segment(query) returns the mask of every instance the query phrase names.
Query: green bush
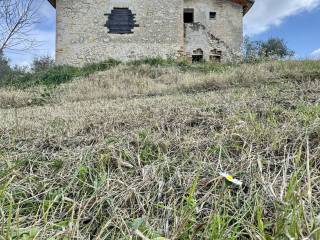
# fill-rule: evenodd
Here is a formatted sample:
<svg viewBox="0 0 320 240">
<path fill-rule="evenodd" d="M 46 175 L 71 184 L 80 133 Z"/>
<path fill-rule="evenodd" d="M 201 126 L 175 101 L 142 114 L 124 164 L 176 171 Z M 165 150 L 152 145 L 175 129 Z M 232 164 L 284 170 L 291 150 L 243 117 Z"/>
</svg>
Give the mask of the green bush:
<svg viewBox="0 0 320 240">
<path fill-rule="evenodd" d="M 67 82 L 76 77 L 87 76 L 97 71 L 102 71 L 107 70 L 121 63 L 114 60 L 108 60 L 100 63 L 88 64 L 82 67 L 75 67 L 66 65 L 60 66 L 54 66 L 46 70 L 31 72 L 24 71 L 12 70 L 9 76 L 4 80 L 0 82 L 0 87 L 6 87 L 11 86 L 17 88 L 26 88 L 39 85 L 52 86 L 58 85 Z"/>
<path fill-rule="evenodd" d="M 98 63 L 94 63 L 85 65 L 82 69 L 81 67 L 81 75 L 85 76 L 89 76 L 88 75 L 98 71 L 104 71 L 116 66 L 120 64 L 122 62 L 112 59 L 108 59 L 110 60 L 100 62 Z"/>
<path fill-rule="evenodd" d="M 121 62 L 112 59 L 98 63 L 87 64 L 82 67 L 75 67 L 66 65 L 58 66 L 54 66 L 50 64 L 50 59 L 43 58 L 43 62 L 41 61 L 36 63 L 37 67 L 36 68 L 32 67 L 30 72 L 24 69 L 11 69 L 9 68 L 10 72 L 6 74 L 6 77 L 0 81 L 0 87 L 4 87 L 27 88 L 40 85 L 49 86 L 55 86 L 69 81 L 76 77 L 85 77 L 93 73 L 100 71 L 105 71 L 119 65 Z M 211 72 L 223 72 L 230 68 L 228 64 L 215 63 L 211 62 L 203 62 L 195 64 L 185 60 L 165 59 L 157 57 L 158 58 L 148 58 L 140 60 L 136 60 L 128 62 L 127 65 L 135 68 L 141 65 L 148 65 L 156 67 L 174 67 L 183 72 L 191 71 L 208 73 Z M 35 64 L 31 65 L 35 67 Z"/>
<path fill-rule="evenodd" d="M 269 60 L 277 60 L 288 59 L 294 56 L 294 51 L 290 49 L 289 48 L 284 40 L 280 38 L 269 38 L 268 40 L 264 41 L 252 41 L 249 37 L 245 37 L 243 45 L 244 62 L 259 62 Z"/>
<path fill-rule="evenodd" d="M 145 64 L 145 65 L 156 66 L 170 66 L 175 65 L 176 61 L 172 59 L 165 59 L 158 57 L 154 57 L 156 58 L 147 58 L 143 59 L 135 60 L 129 62 L 128 65 L 139 66 Z"/>
<path fill-rule="evenodd" d="M 195 71 L 208 73 L 211 72 L 221 72 L 225 71 L 228 67 L 228 64 L 224 64 L 213 62 L 207 62 L 205 61 L 197 63 L 192 63 L 184 59 L 178 60 L 171 58 L 165 59 L 158 57 L 154 58 L 147 58 L 139 60 L 136 60 L 128 62 L 129 67 L 130 66 L 134 66 L 147 65 L 159 67 L 159 66 L 164 67 L 175 67 L 184 72 L 189 71 Z"/>
</svg>

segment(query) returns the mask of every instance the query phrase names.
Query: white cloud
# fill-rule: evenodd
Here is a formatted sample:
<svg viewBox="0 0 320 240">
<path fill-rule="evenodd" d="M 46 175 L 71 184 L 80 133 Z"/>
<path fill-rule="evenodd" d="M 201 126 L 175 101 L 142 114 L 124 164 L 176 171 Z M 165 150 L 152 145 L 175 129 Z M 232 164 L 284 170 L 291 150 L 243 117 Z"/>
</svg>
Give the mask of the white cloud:
<svg viewBox="0 0 320 240">
<path fill-rule="evenodd" d="M 314 51 L 310 54 L 311 59 L 320 60 L 320 48 Z"/>
<path fill-rule="evenodd" d="M 250 11 L 246 16 L 244 20 L 245 28 L 245 34 L 250 36 L 261 33 L 267 31 L 270 27 L 279 25 L 283 22 L 285 18 L 305 11 L 309 11 L 315 8 L 320 5 L 320 0 L 256 0 L 256 2 Z"/>
</svg>

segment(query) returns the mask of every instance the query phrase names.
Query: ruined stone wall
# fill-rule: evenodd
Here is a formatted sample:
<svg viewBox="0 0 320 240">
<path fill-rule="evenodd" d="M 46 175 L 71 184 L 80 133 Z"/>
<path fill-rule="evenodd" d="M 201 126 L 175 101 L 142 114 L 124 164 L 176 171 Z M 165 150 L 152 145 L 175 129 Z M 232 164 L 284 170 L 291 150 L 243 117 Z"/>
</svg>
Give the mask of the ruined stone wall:
<svg viewBox="0 0 320 240">
<path fill-rule="evenodd" d="M 81 65 L 92 62 L 96 62 L 111 58 L 122 60 L 124 61 L 138 58 L 159 56 L 164 58 L 170 56 L 174 57 L 183 46 L 184 42 L 183 33 L 183 0 L 57 0 L 57 39 L 56 58 L 57 64 L 62 64 Z M 136 21 L 139 26 L 134 28 L 134 34 L 127 34 L 121 35 L 108 33 L 108 28 L 104 26 L 108 18 L 103 14 L 110 13 L 114 7 L 128 7 L 136 16 Z"/>
<path fill-rule="evenodd" d="M 192 55 L 192 52 L 197 49 L 202 49 L 204 53 L 204 58 L 208 60 L 212 50 L 222 51 L 222 61 L 230 61 L 241 57 L 241 48 L 243 36 L 243 9 L 241 5 L 227 0 L 184 0 L 184 8 L 194 8 L 194 24 L 185 24 L 185 50 L 187 54 Z M 216 19 L 210 19 L 209 14 L 211 12 L 216 12 Z"/>
<path fill-rule="evenodd" d="M 149 57 L 175 57 L 179 55 L 191 55 L 193 50 L 200 48 L 204 50 L 205 59 L 209 59 L 210 51 L 217 49 L 223 51 L 223 60 L 228 61 L 233 57 L 234 53 L 239 53 L 242 41 L 242 26 L 243 10 L 241 5 L 228 0 L 57 0 L 56 6 L 57 14 L 57 33 L 56 60 L 57 64 L 82 65 L 86 63 L 97 62 L 112 58 L 124 61 Z M 111 13 L 112 8 L 129 8 L 136 16 L 135 20 L 139 27 L 135 27 L 132 34 L 108 34 L 109 29 L 105 25 L 109 17 L 104 15 Z M 186 27 L 183 23 L 183 8 L 194 8 L 196 26 L 201 28 L 195 28 L 191 26 Z M 216 19 L 209 19 L 209 11 L 217 12 Z"/>
</svg>

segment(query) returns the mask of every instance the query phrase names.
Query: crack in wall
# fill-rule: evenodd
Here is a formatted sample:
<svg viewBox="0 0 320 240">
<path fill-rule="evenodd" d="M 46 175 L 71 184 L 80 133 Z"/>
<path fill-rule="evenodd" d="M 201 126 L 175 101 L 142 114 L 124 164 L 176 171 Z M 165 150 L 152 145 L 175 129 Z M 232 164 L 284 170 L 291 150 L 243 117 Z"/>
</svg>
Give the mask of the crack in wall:
<svg viewBox="0 0 320 240">
<path fill-rule="evenodd" d="M 219 61 L 221 60 L 225 62 L 228 61 L 236 61 L 241 58 L 241 54 L 234 51 L 227 43 L 216 36 L 206 28 L 206 26 L 198 22 L 192 23 L 185 24 L 184 28 L 185 30 L 184 34 L 185 38 L 185 46 L 186 50 L 185 52 L 186 56 L 191 58 L 194 50 L 201 49 L 204 51 L 204 59 L 209 60 Z"/>
</svg>

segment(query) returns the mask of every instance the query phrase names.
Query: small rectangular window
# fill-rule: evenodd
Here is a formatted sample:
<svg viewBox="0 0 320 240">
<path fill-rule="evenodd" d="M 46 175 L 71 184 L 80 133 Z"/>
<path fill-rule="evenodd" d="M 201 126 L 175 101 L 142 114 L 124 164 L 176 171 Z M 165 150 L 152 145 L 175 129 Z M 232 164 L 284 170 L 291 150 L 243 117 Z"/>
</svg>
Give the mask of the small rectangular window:
<svg viewBox="0 0 320 240">
<path fill-rule="evenodd" d="M 184 23 L 193 23 L 194 21 L 194 10 L 192 9 L 184 9 Z"/>
<path fill-rule="evenodd" d="M 216 19 L 216 12 L 211 12 L 209 13 L 210 19 Z"/>
</svg>

